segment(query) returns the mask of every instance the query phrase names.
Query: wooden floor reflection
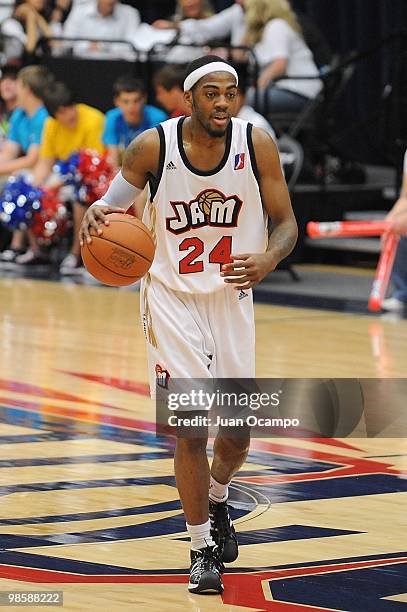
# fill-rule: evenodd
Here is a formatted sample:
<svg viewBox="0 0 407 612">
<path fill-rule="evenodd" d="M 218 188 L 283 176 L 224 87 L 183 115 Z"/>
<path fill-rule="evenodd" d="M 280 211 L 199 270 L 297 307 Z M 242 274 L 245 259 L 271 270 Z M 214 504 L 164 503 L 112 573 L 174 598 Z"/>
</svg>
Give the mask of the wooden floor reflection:
<svg viewBox="0 0 407 612">
<path fill-rule="evenodd" d="M 405 526 L 407 479 L 407 442 L 401 425 L 397 436 L 384 422 L 382 437 L 368 438 L 363 426 L 347 439 L 254 439 L 248 460 L 231 486 L 231 502 L 240 544 L 240 558 L 228 568 L 223 597 L 191 596 L 186 589 L 189 549 L 173 475 L 171 441 L 154 436 L 155 409 L 148 396 L 145 347 L 136 292 L 20 279 L 0 279 L 0 492 L 0 591 L 64 591 L 64 610 L 94 610 L 209 611 L 271 610 L 276 611 L 345 610 L 353 612 L 397 611 L 407 602 L 407 547 Z M 403 378 L 407 363 L 407 321 L 265 305 L 256 305 L 258 377 L 339 378 Z"/>
</svg>

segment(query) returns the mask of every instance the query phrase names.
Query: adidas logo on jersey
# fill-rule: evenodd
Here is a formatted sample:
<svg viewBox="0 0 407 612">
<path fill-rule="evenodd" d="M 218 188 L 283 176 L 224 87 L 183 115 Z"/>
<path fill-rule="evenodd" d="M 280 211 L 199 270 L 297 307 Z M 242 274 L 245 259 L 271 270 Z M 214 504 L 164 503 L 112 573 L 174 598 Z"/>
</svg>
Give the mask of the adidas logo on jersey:
<svg viewBox="0 0 407 612">
<path fill-rule="evenodd" d="M 246 297 L 248 297 L 248 293 L 244 292 L 246 291 L 241 290 L 238 296 L 238 299 L 239 301 L 245 298 Z"/>
<path fill-rule="evenodd" d="M 171 160 L 166 166 L 166 170 L 173 170 L 177 169 L 175 165 Z"/>
</svg>

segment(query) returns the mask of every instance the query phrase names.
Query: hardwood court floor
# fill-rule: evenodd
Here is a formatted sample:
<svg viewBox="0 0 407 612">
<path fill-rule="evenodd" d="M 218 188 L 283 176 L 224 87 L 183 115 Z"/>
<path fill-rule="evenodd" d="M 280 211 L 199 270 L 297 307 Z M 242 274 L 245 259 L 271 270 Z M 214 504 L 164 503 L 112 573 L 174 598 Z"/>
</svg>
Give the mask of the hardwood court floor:
<svg viewBox="0 0 407 612">
<path fill-rule="evenodd" d="M 231 501 L 241 546 L 239 559 L 227 569 L 224 596 L 204 597 L 187 593 L 188 544 L 173 476 L 171 443 L 154 435 L 154 407 L 148 398 L 144 340 L 139 322 L 138 293 L 22 279 L 1 279 L 0 284 L 0 591 L 15 590 L 41 591 L 64 590 L 64 610 L 200 611 L 285 611 L 340 610 L 363 612 L 403 610 L 407 603 L 407 548 L 406 535 L 407 443 L 401 430 L 399 438 L 295 439 L 253 439 L 251 455 L 231 487 Z M 407 361 L 407 321 L 262 305 L 256 305 L 258 377 L 405 377 Z"/>
</svg>

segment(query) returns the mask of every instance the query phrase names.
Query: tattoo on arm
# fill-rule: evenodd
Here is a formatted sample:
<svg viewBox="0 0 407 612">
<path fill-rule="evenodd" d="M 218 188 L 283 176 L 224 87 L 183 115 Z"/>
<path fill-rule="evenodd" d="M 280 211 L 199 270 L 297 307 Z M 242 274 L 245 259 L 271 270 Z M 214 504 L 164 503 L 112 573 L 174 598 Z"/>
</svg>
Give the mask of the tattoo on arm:
<svg viewBox="0 0 407 612">
<path fill-rule="evenodd" d="M 267 250 L 273 253 L 273 257 L 277 260 L 277 264 L 291 253 L 296 243 L 298 235 L 297 225 L 294 219 L 288 219 L 274 228 L 270 237 Z"/>
<path fill-rule="evenodd" d="M 136 139 L 130 143 L 126 151 L 124 159 L 124 166 L 130 170 L 132 170 L 137 162 L 137 159 L 140 155 L 144 149 L 143 144 L 140 140 Z"/>
</svg>

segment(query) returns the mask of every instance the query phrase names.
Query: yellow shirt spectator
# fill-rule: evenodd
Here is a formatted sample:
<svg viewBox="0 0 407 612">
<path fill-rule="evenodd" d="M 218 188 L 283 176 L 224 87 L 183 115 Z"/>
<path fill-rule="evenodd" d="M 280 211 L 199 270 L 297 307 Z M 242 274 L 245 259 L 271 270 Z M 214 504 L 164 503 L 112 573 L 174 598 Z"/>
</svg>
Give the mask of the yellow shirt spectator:
<svg viewBox="0 0 407 612">
<path fill-rule="evenodd" d="M 51 117 L 48 118 L 45 124 L 40 152 L 40 158 L 52 158 L 60 160 L 65 160 L 73 154 L 81 149 L 88 148 L 103 153 L 104 149 L 102 142 L 102 137 L 104 126 L 104 117 L 103 113 L 94 108 L 84 104 L 76 104 L 71 107 L 77 114 L 77 119 L 73 127 L 68 127 L 56 119 Z"/>
</svg>

